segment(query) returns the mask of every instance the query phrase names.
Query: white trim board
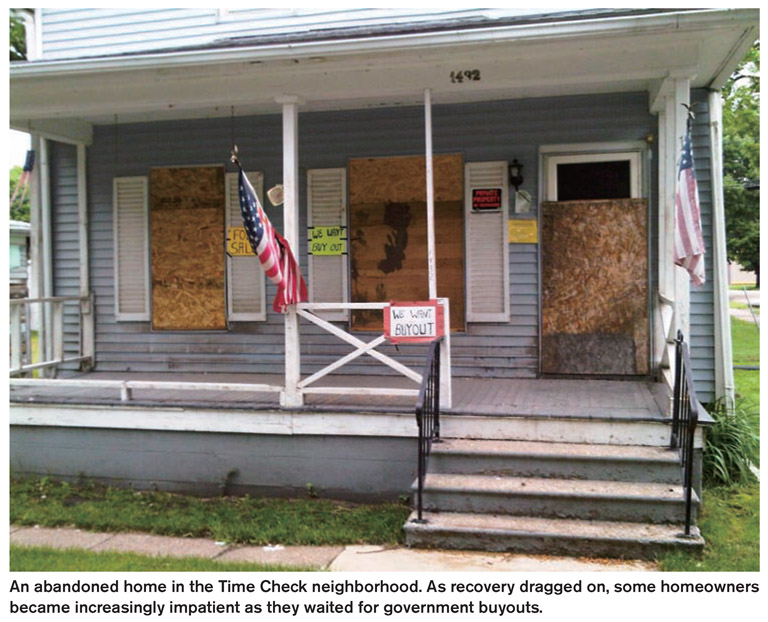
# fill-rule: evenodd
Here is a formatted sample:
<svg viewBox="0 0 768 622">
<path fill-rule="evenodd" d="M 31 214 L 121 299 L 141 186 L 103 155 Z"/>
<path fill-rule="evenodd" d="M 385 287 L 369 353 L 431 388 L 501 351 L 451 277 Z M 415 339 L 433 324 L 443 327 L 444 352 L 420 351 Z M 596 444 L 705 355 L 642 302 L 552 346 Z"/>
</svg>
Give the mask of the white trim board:
<svg viewBox="0 0 768 622">
<path fill-rule="evenodd" d="M 418 432 L 413 413 L 301 412 L 261 411 L 229 411 L 210 408 L 198 408 L 85 405 L 15 404 L 10 405 L 10 425 L 52 427 L 118 429 L 156 431 L 195 432 L 278 435 L 366 436 L 387 437 L 417 437 Z"/>
</svg>

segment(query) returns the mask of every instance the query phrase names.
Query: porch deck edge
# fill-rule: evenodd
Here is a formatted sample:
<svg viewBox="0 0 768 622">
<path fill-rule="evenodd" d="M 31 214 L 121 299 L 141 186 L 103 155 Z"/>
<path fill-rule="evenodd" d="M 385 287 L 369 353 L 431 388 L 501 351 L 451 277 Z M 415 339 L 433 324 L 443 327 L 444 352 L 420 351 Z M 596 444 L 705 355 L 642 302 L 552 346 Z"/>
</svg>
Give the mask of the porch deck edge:
<svg viewBox="0 0 768 622">
<path fill-rule="evenodd" d="M 418 437 L 415 415 L 408 413 L 385 412 L 290 410 L 269 409 L 261 410 L 174 407 L 166 405 L 141 406 L 135 405 L 59 404 L 47 403 L 10 403 L 9 422 L 10 426 L 68 427 L 193 432 L 210 432 L 271 435 L 375 436 L 380 437 Z"/>
</svg>

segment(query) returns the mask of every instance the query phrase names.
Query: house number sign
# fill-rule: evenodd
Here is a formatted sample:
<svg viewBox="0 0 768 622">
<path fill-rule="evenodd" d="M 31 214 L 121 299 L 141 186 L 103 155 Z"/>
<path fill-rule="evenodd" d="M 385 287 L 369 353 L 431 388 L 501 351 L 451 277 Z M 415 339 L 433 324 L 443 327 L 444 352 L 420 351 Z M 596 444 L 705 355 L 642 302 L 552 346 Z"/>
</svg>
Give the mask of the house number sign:
<svg viewBox="0 0 768 622">
<path fill-rule="evenodd" d="M 453 83 L 461 83 L 481 80 L 481 74 L 479 69 L 466 69 L 468 70 L 450 71 L 450 81 Z"/>
</svg>

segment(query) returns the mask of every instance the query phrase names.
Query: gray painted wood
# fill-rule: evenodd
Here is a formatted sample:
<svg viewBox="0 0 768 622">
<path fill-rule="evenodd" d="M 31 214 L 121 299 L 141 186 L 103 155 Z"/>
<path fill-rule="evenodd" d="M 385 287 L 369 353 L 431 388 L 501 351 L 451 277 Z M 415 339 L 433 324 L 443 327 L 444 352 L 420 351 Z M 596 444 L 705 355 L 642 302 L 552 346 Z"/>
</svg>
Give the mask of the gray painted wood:
<svg viewBox="0 0 768 622">
<path fill-rule="evenodd" d="M 76 146 L 50 141 L 49 146 L 49 160 L 51 164 L 51 190 L 53 245 L 53 272 L 54 296 L 79 296 L 79 249 L 80 245 L 78 225 L 77 156 Z M 78 302 L 67 302 L 64 306 L 64 330 L 65 356 L 79 356 L 80 330 Z M 77 364 L 68 364 L 68 368 L 77 367 Z"/>
<path fill-rule="evenodd" d="M 45 59 L 60 59 L 154 51 L 242 42 L 243 37 L 269 41 L 269 37 L 327 37 L 329 31 L 344 29 L 362 34 L 376 28 L 416 28 L 440 21 L 451 23 L 491 20 L 491 26 L 500 19 L 534 19 L 541 14 L 541 9 L 474 9 L 414 8 L 406 7 L 385 9 L 369 8 L 239 8 L 225 9 L 203 8 L 141 8 L 108 9 L 80 8 L 50 8 L 42 10 L 42 29 L 43 51 Z M 604 15 L 616 14 L 616 10 L 593 10 L 577 12 Z"/>
<path fill-rule="evenodd" d="M 718 397 L 715 393 L 714 302 L 713 275 L 713 259 L 712 255 L 713 243 L 711 177 L 711 158 L 709 152 L 709 115 L 707 94 L 703 90 L 692 93 L 691 101 L 696 104 L 695 109 L 696 116 L 692 130 L 694 153 L 694 163 L 698 186 L 702 217 L 702 226 L 707 253 L 705 257 L 705 284 L 699 288 L 691 287 L 690 302 L 690 336 L 688 336 L 695 387 L 700 400 L 706 402 L 712 401 Z"/>
<path fill-rule="evenodd" d="M 146 490 L 156 489 L 205 495 L 236 494 L 255 494 L 305 496 L 308 483 L 323 497 L 369 500 L 397 500 L 400 494 L 407 493 L 415 476 L 417 441 L 411 438 L 315 436 L 280 436 L 199 432 L 178 432 L 67 428 L 51 428 L 28 426 L 14 426 L 11 435 L 11 462 L 16 476 L 42 475 L 73 480 L 81 477 Z"/>
</svg>

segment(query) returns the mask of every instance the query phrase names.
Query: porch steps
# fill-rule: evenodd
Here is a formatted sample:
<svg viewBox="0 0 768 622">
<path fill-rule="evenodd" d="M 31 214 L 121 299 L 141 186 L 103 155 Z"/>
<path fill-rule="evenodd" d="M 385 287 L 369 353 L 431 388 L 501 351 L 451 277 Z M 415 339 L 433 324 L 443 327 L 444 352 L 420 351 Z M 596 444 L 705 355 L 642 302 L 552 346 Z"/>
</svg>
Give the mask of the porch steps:
<svg viewBox="0 0 768 622">
<path fill-rule="evenodd" d="M 488 440 L 501 440 L 540 441 L 558 443 L 573 443 L 663 447 L 669 442 L 669 427 L 667 421 L 658 416 L 645 418 L 626 416 L 610 416 L 602 413 L 588 416 L 584 415 L 543 414 L 505 415 L 476 415 L 462 414 L 441 417 L 441 438 Z"/>
<path fill-rule="evenodd" d="M 697 550 L 703 546 L 703 540 L 694 527 L 695 538 L 685 538 L 682 526 L 673 524 L 646 524 L 634 522 L 596 521 L 545 518 L 533 516 L 515 516 L 461 513 L 423 513 L 427 523 L 419 524 L 413 522 L 417 515 L 414 511 L 405 526 L 408 546 L 428 548 L 469 549 L 537 554 L 548 554 L 599 557 L 617 557 L 635 559 L 650 558 L 673 549 Z"/>
<path fill-rule="evenodd" d="M 650 557 L 676 546 L 695 548 L 704 544 L 696 529 L 693 538 L 682 537 L 685 509 L 679 462 L 676 453 L 662 447 L 483 439 L 446 439 L 433 445 L 423 495 L 426 523 L 414 523 L 415 512 L 405 527 L 408 546 L 438 547 L 620 557 Z M 699 504 L 694 494 L 694 513 Z"/>
<path fill-rule="evenodd" d="M 635 482 L 679 483 L 680 477 L 680 467 L 676 452 L 663 447 L 600 445 L 593 444 L 528 441 L 512 441 L 457 439 L 446 439 L 432 445 L 430 464 L 434 473 L 513 475 L 528 477 L 551 477 L 617 480 Z"/>
</svg>

